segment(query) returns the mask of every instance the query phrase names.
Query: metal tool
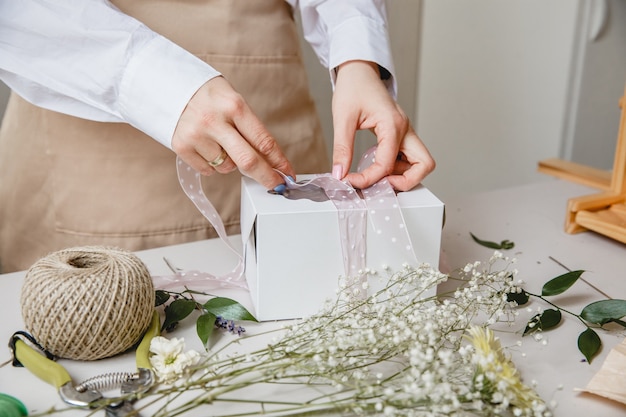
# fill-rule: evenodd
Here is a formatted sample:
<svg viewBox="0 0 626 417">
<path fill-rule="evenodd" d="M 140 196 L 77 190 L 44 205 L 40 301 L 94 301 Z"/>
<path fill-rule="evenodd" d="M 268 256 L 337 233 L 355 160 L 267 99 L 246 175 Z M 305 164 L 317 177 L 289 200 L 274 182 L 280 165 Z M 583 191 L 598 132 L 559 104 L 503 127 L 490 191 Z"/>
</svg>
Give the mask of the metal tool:
<svg viewBox="0 0 626 417">
<path fill-rule="evenodd" d="M 72 406 L 95 409 L 104 408 L 107 417 L 124 417 L 130 415 L 139 415 L 134 412 L 133 402 L 142 394 L 148 391 L 156 382 L 149 360 L 149 351 L 151 339 L 160 334 L 160 321 L 159 316 L 156 311 L 149 327 L 137 348 L 136 353 L 137 372 L 127 372 L 109 373 L 96 376 L 76 385 L 67 371 L 61 365 L 54 361 L 54 357 L 42 347 L 28 334 L 24 332 L 16 332 L 8 343 L 13 355 L 13 365 L 25 367 L 39 378 L 56 387 L 61 398 L 64 402 Z M 120 396 L 111 398 L 104 397 L 100 390 L 120 388 Z"/>
</svg>

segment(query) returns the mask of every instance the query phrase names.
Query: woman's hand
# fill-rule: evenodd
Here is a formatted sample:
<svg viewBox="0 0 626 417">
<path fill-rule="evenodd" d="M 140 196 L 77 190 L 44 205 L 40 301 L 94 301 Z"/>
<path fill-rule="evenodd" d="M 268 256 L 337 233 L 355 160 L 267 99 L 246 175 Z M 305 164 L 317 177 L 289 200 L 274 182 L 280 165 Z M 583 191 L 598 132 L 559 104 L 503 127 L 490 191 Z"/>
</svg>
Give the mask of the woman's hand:
<svg viewBox="0 0 626 417">
<path fill-rule="evenodd" d="M 380 77 L 378 66 L 374 63 L 363 61 L 349 61 L 339 66 L 332 106 L 334 130 L 333 165 L 333 175 L 340 179 L 345 179 L 357 188 L 366 188 L 386 176 L 394 188 L 401 191 L 409 190 L 419 184 L 435 167 L 435 162 L 426 147 L 412 128 L 406 115 L 389 94 Z M 361 173 L 348 173 L 352 160 L 356 130 L 369 129 L 376 135 L 378 144 L 375 162 Z"/>
<path fill-rule="evenodd" d="M 172 149 L 188 164 L 203 175 L 211 175 L 216 172 L 225 174 L 238 168 L 242 174 L 252 178 L 267 188 L 272 189 L 283 182 L 282 178 L 276 173 L 274 169 L 295 177 L 295 173 L 291 165 L 282 152 L 278 144 L 244 100 L 222 76 L 210 80 L 202 86 L 190 100 L 180 118 L 172 139 Z"/>
</svg>

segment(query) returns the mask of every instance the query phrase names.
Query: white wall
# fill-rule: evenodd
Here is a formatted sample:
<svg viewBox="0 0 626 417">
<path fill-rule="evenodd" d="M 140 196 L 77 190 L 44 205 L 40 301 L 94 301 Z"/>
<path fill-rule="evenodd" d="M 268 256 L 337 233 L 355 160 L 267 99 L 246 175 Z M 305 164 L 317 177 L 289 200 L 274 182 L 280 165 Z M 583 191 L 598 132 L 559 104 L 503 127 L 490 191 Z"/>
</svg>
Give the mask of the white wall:
<svg viewBox="0 0 626 417">
<path fill-rule="evenodd" d="M 623 93 L 626 80 L 626 0 L 582 0 L 577 24 L 578 30 L 575 38 L 574 59 L 571 79 L 569 108 L 566 120 L 566 129 L 563 140 L 563 157 L 577 162 L 603 169 L 612 169 L 613 164 L 620 117 L 618 102 Z"/>
<path fill-rule="evenodd" d="M 559 156 L 576 18 L 576 2 L 569 0 L 423 0 L 421 27 L 421 44 L 416 117 L 417 131 L 429 147 L 438 163 L 437 170 L 424 183 L 444 200 L 454 195 L 503 187 L 543 180 L 545 176 L 535 173 L 538 160 Z"/>
</svg>

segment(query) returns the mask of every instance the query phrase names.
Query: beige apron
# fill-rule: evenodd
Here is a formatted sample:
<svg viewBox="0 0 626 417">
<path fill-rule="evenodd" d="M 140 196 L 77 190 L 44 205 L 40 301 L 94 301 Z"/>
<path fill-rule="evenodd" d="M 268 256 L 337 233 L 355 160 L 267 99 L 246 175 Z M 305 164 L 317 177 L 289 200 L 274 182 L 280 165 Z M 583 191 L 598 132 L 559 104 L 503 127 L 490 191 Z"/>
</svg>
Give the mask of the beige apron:
<svg viewBox="0 0 626 417">
<path fill-rule="evenodd" d="M 93 122 L 38 108 L 12 94 L 0 133 L 0 271 L 7 272 L 28 268 L 34 261 L 52 251 L 76 245 L 113 245 L 133 250 L 151 248 L 214 237 L 214 231 L 184 194 L 177 180 L 174 153 L 127 124 Z M 329 168 L 320 126 L 308 88 L 291 9 L 283 0 L 248 1 L 244 0 L 164 0 L 156 1 L 122 0 L 114 2 L 119 8 L 206 61 L 225 75 L 277 139 L 298 173 L 327 172 Z M 229 233 L 237 233 L 239 229 L 240 173 L 205 177 L 205 192 L 220 213 Z"/>
</svg>

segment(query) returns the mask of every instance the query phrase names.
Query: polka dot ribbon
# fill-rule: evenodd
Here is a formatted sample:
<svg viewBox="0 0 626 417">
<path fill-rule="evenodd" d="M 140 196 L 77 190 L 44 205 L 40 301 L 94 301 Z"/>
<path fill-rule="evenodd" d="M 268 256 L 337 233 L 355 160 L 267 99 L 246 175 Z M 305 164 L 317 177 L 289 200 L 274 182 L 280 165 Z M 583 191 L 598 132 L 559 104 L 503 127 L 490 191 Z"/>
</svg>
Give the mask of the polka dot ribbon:
<svg viewBox="0 0 626 417">
<path fill-rule="evenodd" d="M 237 263 L 233 270 L 225 275 L 219 276 L 204 272 L 194 271 L 179 271 L 173 276 L 161 276 L 153 277 L 155 287 L 162 289 L 185 286 L 191 287 L 196 290 L 210 291 L 219 288 L 237 288 L 248 289 L 244 276 L 244 264 L 243 257 L 231 243 L 227 236 L 223 222 L 218 212 L 206 196 L 203 190 L 201 182 L 201 175 L 186 163 L 177 157 L 177 171 L 179 182 L 184 191 L 200 212 L 212 225 L 221 239 L 237 257 Z"/>
<path fill-rule="evenodd" d="M 412 264 L 417 264 L 417 260 L 400 206 L 395 192 L 387 178 L 383 179 L 362 191 L 367 208 L 370 220 L 377 238 L 387 242 L 396 251 L 406 253 Z M 374 162 L 376 147 L 372 147 L 363 155 L 357 168 L 360 173 L 362 171 Z"/>
<path fill-rule="evenodd" d="M 408 255 L 408 259 L 416 260 L 413 248 L 395 192 L 387 179 L 383 179 L 366 189 L 361 190 L 362 196 L 346 182 L 335 179 L 329 174 L 321 174 L 306 182 L 297 183 L 282 174 L 287 190 L 313 186 L 321 187 L 337 209 L 345 275 L 352 277 L 363 276 L 366 269 L 367 219 L 369 217 L 376 239 L 381 239 L 398 251 L 405 251 Z M 228 240 L 223 223 L 217 211 L 204 194 L 201 184 L 201 175 L 177 157 L 177 169 L 179 181 L 185 193 L 209 222 L 213 225 L 219 236 L 236 255 L 239 261 L 233 270 L 227 274 L 219 276 L 197 271 L 179 272 L 173 277 L 154 277 L 156 288 L 165 288 L 184 285 L 199 289 L 209 290 L 221 287 L 248 288 L 244 276 L 244 259 Z M 358 165 L 358 170 L 362 171 L 374 162 L 376 147 L 372 147 L 363 155 Z"/>
<path fill-rule="evenodd" d="M 287 189 L 304 188 L 313 185 L 321 188 L 337 208 L 345 276 L 355 277 L 363 275 L 366 268 L 367 218 L 369 218 L 376 238 L 392 246 L 394 251 L 403 251 L 407 253 L 407 259 L 417 263 L 413 248 L 397 198 L 396 194 L 388 180 L 384 178 L 366 189 L 361 190 L 362 198 L 352 186 L 345 182 L 335 179 L 329 174 L 321 174 L 308 181 L 297 184 L 290 178 L 283 175 Z M 359 172 L 363 171 L 375 161 L 376 146 L 365 152 L 357 167 Z"/>
</svg>

